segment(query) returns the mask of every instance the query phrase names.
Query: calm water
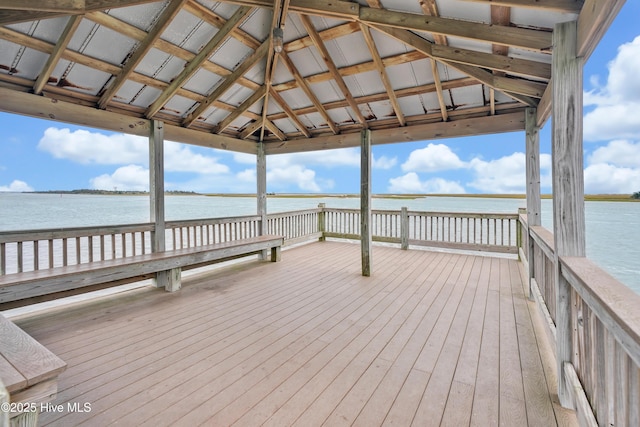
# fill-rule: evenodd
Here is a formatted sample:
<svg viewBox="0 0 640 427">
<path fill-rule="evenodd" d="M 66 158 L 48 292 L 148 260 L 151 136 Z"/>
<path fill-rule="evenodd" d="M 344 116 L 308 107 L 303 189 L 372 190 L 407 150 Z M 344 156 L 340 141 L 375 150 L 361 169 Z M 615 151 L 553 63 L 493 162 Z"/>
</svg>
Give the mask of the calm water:
<svg viewBox="0 0 640 427">
<path fill-rule="evenodd" d="M 108 196 L 0 193 L 0 231 L 10 230 L 106 225 L 149 222 L 149 200 L 147 196 Z M 587 256 L 617 278 L 640 294 L 640 203 L 586 202 L 587 246 Z M 256 198 L 247 197 L 168 196 L 166 200 L 166 219 L 173 220 L 247 215 L 256 214 Z M 482 212 L 515 213 L 519 207 L 526 207 L 523 199 L 491 199 L 428 197 L 415 199 L 373 199 L 373 208 L 398 210 L 405 206 L 412 210 L 451 212 Z M 267 211 L 271 213 L 317 207 L 318 203 L 325 203 L 327 207 L 342 208 L 359 208 L 359 198 L 269 198 Z M 544 226 L 552 231 L 552 201 L 542 200 L 542 221 Z"/>
</svg>

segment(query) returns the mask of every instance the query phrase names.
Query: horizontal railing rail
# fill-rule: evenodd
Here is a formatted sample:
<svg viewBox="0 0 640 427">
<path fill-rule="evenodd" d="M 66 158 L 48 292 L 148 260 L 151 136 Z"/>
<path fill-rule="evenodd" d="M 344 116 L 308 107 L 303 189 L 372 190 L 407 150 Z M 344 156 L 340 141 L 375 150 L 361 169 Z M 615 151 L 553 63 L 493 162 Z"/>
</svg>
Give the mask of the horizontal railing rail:
<svg viewBox="0 0 640 427">
<path fill-rule="evenodd" d="M 151 252 L 151 234 L 154 228 L 151 223 L 106 226 L 12 231 L 0 232 L 0 275 L 26 271 L 41 270 L 56 267 L 124 257 Z"/>
<path fill-rule="evenodd" d="M 542 226 L 527 226 L 526 216 L 521 215 L 523 242 L 530 242 L 522 249 L 525 264 L 532 264 L 530 279 L 531 294 L 547 320 L 554 347 L 556 338 L 555 327 L 557 312 L 558 277 L 570 285 L 569 317 L 570 321 L 571 360 L 563 363 L 563 375 L 569 385 L 579 419 L 589 420 L 600 425 L 631 426 L 640 424 L 640 296 L 585 257 L 559 257 L 556 274 L 554 235 Z"/>
</svg>

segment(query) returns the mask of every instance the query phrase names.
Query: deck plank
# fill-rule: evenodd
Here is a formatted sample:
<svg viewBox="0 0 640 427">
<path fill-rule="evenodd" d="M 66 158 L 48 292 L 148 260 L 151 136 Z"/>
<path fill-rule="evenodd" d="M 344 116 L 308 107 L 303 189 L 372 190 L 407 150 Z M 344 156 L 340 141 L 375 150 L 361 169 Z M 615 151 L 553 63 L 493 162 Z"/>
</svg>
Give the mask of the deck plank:
<svg viewBox="0 0 640 427">
<path fill-rule="evenodd" d="M 90 402 L 92 412 L 42 413 L 41 425 L 148 425 L 152 426 L 237 425 L 371 426 L 380 425 L 501 425 L 574 425 L 573 412 L 558 409 L 547 350 L 540 346 L 535 311 L 523 295 L 517 260 L 396 248 L 373 245 L 373 276 L 361 277 L 359 245 L 327 241 L 284 250 L 282 263 L 246 262 L 186 278 L 180 292 L 170 294 L 150 287 L 13 319 L 19 326 L 68 363 L 68 370 L 61 375 L 57 404 Z"/>
</svg>

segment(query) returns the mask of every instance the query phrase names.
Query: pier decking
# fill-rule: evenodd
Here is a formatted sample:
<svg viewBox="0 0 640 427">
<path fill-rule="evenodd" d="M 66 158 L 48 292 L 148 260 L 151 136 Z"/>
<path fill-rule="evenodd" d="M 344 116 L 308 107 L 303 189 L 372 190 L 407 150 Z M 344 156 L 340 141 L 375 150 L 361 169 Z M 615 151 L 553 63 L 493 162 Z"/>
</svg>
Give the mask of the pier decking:
<svg viewBox="0 0 640 427">
<path fill-rule="evenodd" d="M 13 319 L 20 327 L 68 363 L 68 370 L 61 375 L 56 404 L 63 404 L 65 411 L 40 414 L 41 425 L 209 425 L 362 425 L 576 425 L 574 413 L 561 407 L 557 400 L 556 365 L 543 332 L 537 329 L 537 311 L 524 295 L 519 262 L 511 259 L 373 246 L 374 272 L 371 278 L 360 275 L 360 246 L 329 241 L 314 243 L 285 251 L 282 263 L 248 262 L 184 280 L 182 291 L 170 294 L 158 289 L 145 288 L 64 308 Z M 83 409 L 87 403 L 91 411 L 68 411 L 68 407 Z"/>
</svg>

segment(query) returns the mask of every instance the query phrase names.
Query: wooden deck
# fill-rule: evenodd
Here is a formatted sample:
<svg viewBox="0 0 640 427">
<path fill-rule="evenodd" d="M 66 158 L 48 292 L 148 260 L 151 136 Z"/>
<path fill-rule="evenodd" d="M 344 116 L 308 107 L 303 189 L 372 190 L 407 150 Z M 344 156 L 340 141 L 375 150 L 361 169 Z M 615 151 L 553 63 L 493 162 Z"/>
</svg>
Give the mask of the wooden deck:
<svg viewBox="0 0 640 427">
<path fill-rule="evenodd" d="M 249 262 L 184 280 L 182 291 L 172 294 L 157 289 L 145 288 L 90 302 L 14 319 L 16 323 L 66 362 L 69 368 L 60 377 L 60 389 L 56 403 L 64 406 L 62 411 L 41 414 L 42 425 L 144 425 L 155 426 L 298 425 L 302 426 L 461 425 L 576 425 L 574 414 L 557 405 L 554 365 L 543 332 L 538 332 L 536 309 L 524 296 L 519 264 L 515 260 L 373 246 L 373 277 L 361 277 L 359 245 L 324 241 L 284 251 L 281 263 Z"/>
</svg>

